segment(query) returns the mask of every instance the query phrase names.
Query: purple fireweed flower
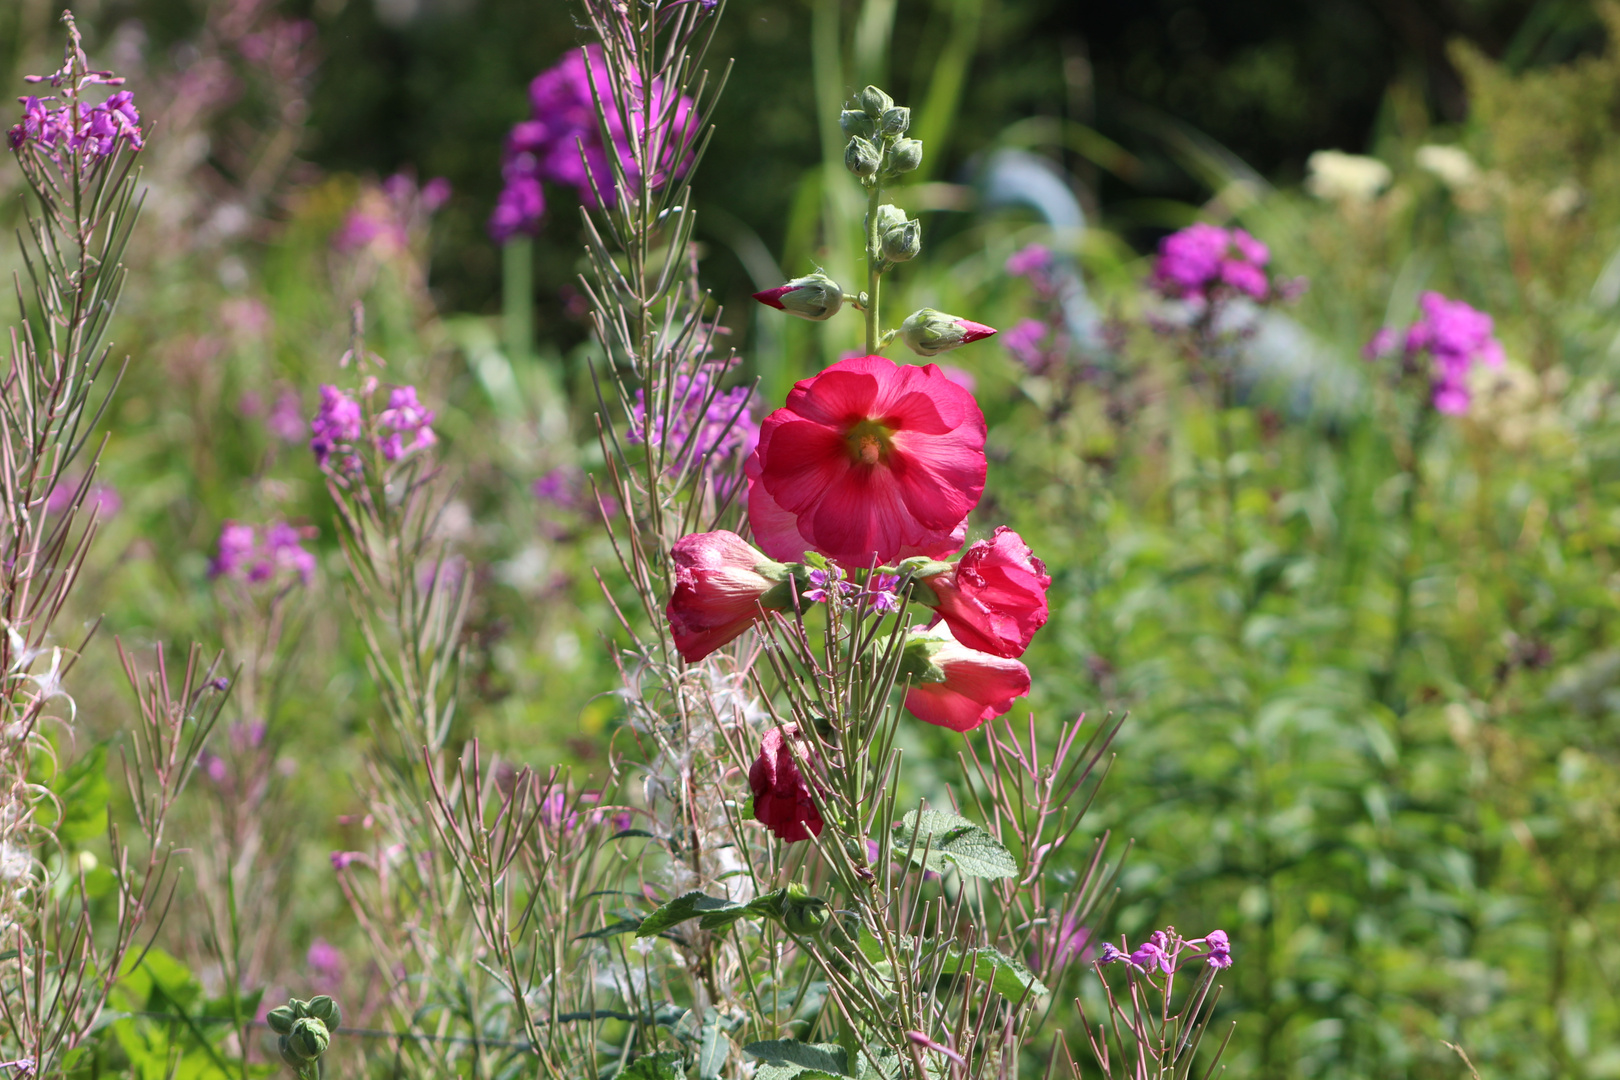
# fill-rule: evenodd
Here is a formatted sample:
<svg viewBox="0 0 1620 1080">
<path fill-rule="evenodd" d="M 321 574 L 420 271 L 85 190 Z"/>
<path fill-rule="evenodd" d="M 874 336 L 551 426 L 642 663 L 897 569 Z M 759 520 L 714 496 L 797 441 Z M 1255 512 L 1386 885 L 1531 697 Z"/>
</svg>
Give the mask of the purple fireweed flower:
<svg viewBox="0 0 1620 1080">
<path fill-rule="evenodd" d="M 335 451 L 358 440 L 361 435 L 363 416 L 359 403 L 333 385 L 321 385 L 320 390 L 321 402 L 317 413 L 311 422 L 312 437 L 309 444 L 319 466 L 325 467 Z"/>
<path fill-rule="evenodd" d="M 1265 269 L 1269 259 L 1268 247 L 1241 229 L 1226 229 L 1206 223 L 1197 223 L 1167 237 L 1161 243 L 1151 279 L 1152 286 L 1168 298 L 1207 302 L 1241 294 L 1257 301 L 1272 299 L 1275 295 Z"/>
<path fill-rule="evenodd" d="M 1103 942 L 1097 963 L 1110 963 L 1118 961 L 1125 961 L 1130 958 L 1111 943 Z"/>
<path fill-rule="evenodd" d="M 256 545 L 256 535 L 253 526 L 227 520 L 222 527 L 218 542 L 217 552 L 211 564 L 210 573 L 211 577 L 235 576 L 251 557 Z"/>
<path fill-rule="evenodd" d="M 216 554 L 210 566 L 210 576 L 214 578 L 231 577 L 255 585 L 274 580 L 284 572 L 290 572 L 307 586 L 312 579 L 317 564 L 314 555 L 303 548 L 304 532 L 284 522 L 276 522 L 262 532 L 253 526 L 228 520 L 222 527 Z"/>
<path fill-rule="evenodd" d="M 1208 965 L 1214 968 L 1223 969 L 1230 968 L 1233 962 L 1228 935 L 1222 930 L 1217 930 L 1209 932 L 1204 941 L 1210 950 L 1207 960 Z"/>
<path fill-rule="evenodd" d="M 1162 946 L 1152 941 L 1143 944 L 1130 954 L 1129 961 L 1140 970 L 1146 971 L 1150 965 L 1155 965 L 1166 974 L 1171 974 L 1174 969 L 1172 958 L 1168 955 Z"/>
<path fill-rule="evenodd" d="M 122 498 L 111 485 L 95 484 L 86 492 L 84 505 L 94 510 L 100 520 L 105 520 L 117 514 L 122 509 Z M 80 484 L 80 479 L 69 477 L 53 486 L 46 496 L 45 507 L 46 514 L 61 514 L 71 506 Z"/>
<path fill-rule="evenodd" d="M 384 257 L 408 250 L 412 230 L 423 226 L 427 218 L 448 200 L 450 185 L 443 177 L 436 178 L 419 188 L 413 174 L 402 172 L 390 176 L 380 184 L 368 185 L 362 192 L 331 241 L 338 251 L 372 250 Z"/>
<path fill-rule="evenodd" d="M 744 386 L 714 394 L 706 409 L 704 405 L 721 373 L 700 368 L 693 374 L 675 376 L 672 392 L 674 402 L 666 433 L 664 416 L 655 411 L 650 416 L 642 391 L 638 390 L 626 439 L 633 444 L 647 443 L 665 446 L 671 453 L 669 471 L 675 471 L 688 461 L 747 457 L 758 443 L 760 427 L 751 414 L 752 388 Z"/>
<path fill-rule="evenodd" d="M 570 466 L 559 466 L 536 479 L 531 486 L 532 493 L 538 499 L 568 510 L 578 509 L 581 498 L 581 477 L 578 469 Z"/>
<path fill-rule="evenodd" d="M 291 444 L 303 441 L 310 428 L 304 418 L 302 399 L 296 390 L 287 389 L 280 393 L 265 420 L 266 429 L 280 441 Z"/>
<path fill-rule="evenodd" d="M 1037 319 L 1024 319 L 1002 334 L 1002 344 L 1018 362 L 1032 373 L 1038 374 L 1050 365 L 1051 355 L 1044 346 L 1048 333 L 1047 323 Z"/>
<path fill-rule="evenodd" d="M 1472 400 L 1467 381 L 1475 364 L 1498 368 L 1505 361 L 1502 346 L 1493 334 L 1493 318 L 1462 301 L 1451 300 L 1431 290 L 1420 297 L 1421 316 L 1401 335 L 1391 328 L 1380 329 L 1363 352 L 1371 360 L 1393 355 L 1399 347 L 1403 369 L 1412 373 L 1427 370 L 1434 409 L 1452 415 L 1466 413 Z"/>
<path fill-rule="evenodd" d="M 534 235 L 545 205 L 539 186 L 542 180 L 574 186 L 582 203 L 591 208 L 614 201 L 613 180 L 597 117 L 593 91 L 605 101 L 613 100 L 601 47 L 591 44 L 584 54 L 574 49 L 530 83 L 531 118 L 514 126 L 505 143 L 502 170 L 505 186 L 488 226 L 493 239 L 502 244 L 519 234 Z M 629 119 L 634 131 L 649 126 L 659 157 L 651 183 L 656 187 L 667 181 L 670 172 L 684 169 L 690 162 L 690 154 L 677 161 L 680 145 L 692 134 L 696 121 L 691 99 L 672 94 L 660 79 L 647 94 L 635 85 Z M 642 177 L 631 153 L 624 115 L 611 106 L 607 111 L 608 132 L 631 189 L 639 187 Z"/>
<path fill-rule="evenodd" d="M 1006 260 L 1005 269 L 1008 274 L 1017 277 L 1026 277 L 1033 278 L 1037 275 L 1043 275 L 1053 262 L 1051 251 L 1043 245 L 1031 244 L 1016 252 Z"/>
<path fill-rule="evenodd" d="M 410 451 L 428 448 L 436 444 L 437 438 L 430 426 L 436 415 L 434 411 L 424 408 L 418 401 L 415 386 L 403 386 L 391 390 L 387 409 L 377 416 L 377 444 L 385 459 L 392 462 L 397 460 Z M 408 436 L 412 440 L 408 446 L 404 441 Z"/>
</svg>

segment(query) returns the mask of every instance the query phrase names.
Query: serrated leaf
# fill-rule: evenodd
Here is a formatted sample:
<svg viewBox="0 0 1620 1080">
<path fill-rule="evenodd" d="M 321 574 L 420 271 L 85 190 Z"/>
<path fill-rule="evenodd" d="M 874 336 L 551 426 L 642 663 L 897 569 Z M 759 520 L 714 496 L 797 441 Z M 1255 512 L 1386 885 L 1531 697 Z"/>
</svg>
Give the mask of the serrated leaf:
<svg viewBox="0 0 1620 1080">
<path fill-rule="evenodd" d="M 718 1080 L 730 1055 L 732 1043 L 724 1030 L 717 1010 L 710 1006 L 706 1011 L 700 1033 L 697 1060 L 697 1070 L 698 1080 Z"/>
<path fill-rule="evenodd" d="M 954 953 L 947 957 L 942 968 L 945 973 L 954 975 L 970 970 L 977 979 L 989 982 L 994 990 L 1011 1001 L 1019 1001 L 1028 995 L 1037 997 L 1047 995 L 1050 991 L 1023 963 L 991 947 L 985 947 L 965 953 Z"/>
<path fill-rule="evenodd" d="M 911 848 L 911 862 L 934 872 L 942 872 L 950 865 L 964 875 L 989 879 L 1015 877 L 1019 872 L 1018 864 L 1010 852 L 985 829 L 968 819 L 948 811 L 924 810 L 908 812 L 894 827 L 893 849 L 901 854 Z"/>
<path fill-rule="evenodd" d="M 746 1053 L 766 1063 L 771 1069 L 762 1068 L 756 1072 L 756 1080 L 770 1073 L 780 1080 L 803 1076 L 808 1080 L 814 1076 L 844 1077 L 851 1075 L 846 1069 L 847 1053 L 839 1044 L 813 1044 L 790 1040 L 768 1040 L 748 1044 L 743 1048 Z"/>
<path fill-rule="evenodd" d="M 729 900 L 709 896 L 700 891 L 692 891 L 671 900 L 643 919 L 636 933 L 638 938 L 650 937 L 691 918 L 718 912 L 736 911 L 742 913 L 746 908 Z"/>
</svg>

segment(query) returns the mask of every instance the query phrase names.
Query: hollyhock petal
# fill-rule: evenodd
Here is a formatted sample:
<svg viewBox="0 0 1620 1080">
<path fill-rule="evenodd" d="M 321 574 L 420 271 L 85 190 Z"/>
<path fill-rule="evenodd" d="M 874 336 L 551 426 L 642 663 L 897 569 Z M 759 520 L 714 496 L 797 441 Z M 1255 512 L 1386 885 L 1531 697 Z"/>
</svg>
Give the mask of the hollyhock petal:
<svg viewBox="0 0 1620 1080">
<path fill-rule="evenodd" d="M 966 647 L 1006 658 L 1019 657 L 1048 618 L 1046 592 L 1052 582 L 1043 565 L 1015 531 L 1001 525 L 988 541 L 981 540 L 970 546 L 953 571 L 926 580 L 941 601 L 936 608 L 958 642 Z"/>
<path fill-rule="evenodd" d="M 828 490 L 843 482 L 852 469 L 845 437 L 840 431 L 822 424 L 788 418 L 778 420 L 779 410 L 762 427 L 761 442 L 765 460 L 773 464 L 763 476 L 764 484 L 779 504 L 795 513 L 811 513 Z"/>
<path fill-rule="evenodd" d="M 754 293 L 752 297 L 757 301 L 780 310 L 785 310 L 780 298 L 794 288 L 792 285 L 784 285 L 779 287 Z"/>
<path fill-rule="evenodd" d="M 791 843 L 821 835 L 824 824 L 789 744 L 789 740 L 801 738 L 796 724 L 788 724 L 765 731 L 760 754 L 749 770 L 749 781 L 754 800 L 754 816 L 781 840 Z"/>
<path fill-rule="evenodd" d="M 963 343 L 969 343 L 996 335 L 998 331 L 994 328 L 965 319 L 959 319 L 958 324 L 963 332 Z"/>
<path fill-rule="evenodd" d="M 748 498 L 747 509 L 750 527 L 755 541 L 764 552 L 774 559 L 785 562 L 801 562 L 806 552 L 815 549 L 815 545 L 799 531 L 798 516 L 782 508 L 773 498 L 757 476 L 757 454 L 745 462 L 745 473 L 748 478 Z"/>
<path fill-rule="evenodd" d="M 931 661 L 944 675 L 943 682 L 917 682 L 907 692 L 904 704 L 907 710 L 925 722 L 960 732 L 972 730 L 984 722 L 1007 712 L 1014 700 L 1028 694 L 1032 682 L 1027 667 L 1018 660 L 996 656 L 965 647 L 953 638 L 948 625 L 927 631 L 925 636 L 942 640 L 933 651 Z"/>
<path fill-rule="evenodd" d="M 701 659 L 742 634 L 762 617 L 761 599 L 777 582 L 760 573 L 760 567 L 770 565 L 770 560 L 735 533 L 723 530 L 681 537 L 673 547 L 672 558 L 677 583 L 665 610 L 678 651 L 690 663 Z"/>
<path fill-rule="evenodd" d="M 858 357 L 838 362 L 812 378 L 799 381 L 788 394 L 783 410 L 799 418 L 826 425 L 843 425 L 857 419 L 887 414 L 892 408 L 892 402 L 879 402 L 879 393 L 883 388 L 878 376 L 894 377 L 872 363 L 876 359 L 895 366 L 883 357 Z"/>
</svg>

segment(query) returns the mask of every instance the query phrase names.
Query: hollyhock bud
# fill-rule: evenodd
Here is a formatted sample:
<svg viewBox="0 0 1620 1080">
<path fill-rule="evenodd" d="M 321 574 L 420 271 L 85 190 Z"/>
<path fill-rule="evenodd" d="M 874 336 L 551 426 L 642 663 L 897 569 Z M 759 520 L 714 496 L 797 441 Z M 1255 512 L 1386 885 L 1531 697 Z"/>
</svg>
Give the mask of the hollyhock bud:
<svg viewBox="0 0 1620 1080">
<path fill-rule="evenodd" d="M 336 1001 L 328 995 L 318 995 L 310 1000 L 306 1005 L 306 1014 L 320 1020 L 329 1028 L 334 1028 L 341 1025 L 341 1011 Z"/>
<path fill-rule="evenodd" d="M 876 219 L 876 231 L 881 234 L 894 227 L 904 224 L 907 219 L 905 212 L 895 205 L 884 203 L 877 208 Z"/>
<path fill-rule="evenodd" d="M 289 1033 L 284 1037 L 289 1048 L 304 1062 L 312 1061 L 326 1052 L 330 1044 L 330 1034 L 325 1024 L 320 1019 L 313 1017 L 306 1017 L 295 1021 Z"/>
<path fill-rule="evenodd" d="M 800 936 L 818 934 L 828 921 L 831 914 L 828 903 L 822 898 L 809 895 L 802 885 L 795 883 L 789 885 L 782 902 L 782 922 L 789 931 Z"/>
<path fill-rule="evenodd" d="M 873 120 L 862 109 L 846 109 L 841 112 L 840 119 L 840 126 L 843 133 L 847 136 L 859 136 L 870 139 L 875 135 L 875 126 Z"/>
<path fill-rule="evenodd" d="M 923 145 L 919 140 L 908 138 L 900 138 L 890 147 L 888 157 L 888 170 L 890 174 L 897 175 L 913 171 L 919 167 L 922 159 Z"/>
<path fill-rule="evenodd" d="M 793 605 L 793 588 L 789 581 L 791 568 L 766 557 L 735 533 L 724 530 L 681 537 L 672 551 L 676 582 L 666 613 L 678 651 L 687 662 L 696 662 L 741 635 L 769 610 L 790 610 Z"/>
<path fill-rule="evenodd" d="M 754 799 L 754 816 L 781 840 L 791 843 L 819 836 L 825 824 L 816 807 L 809 788 L 793 755 L 789 740 L 802 738 L 797 725 L 791 723 L 765 731 L 759 756 L 750 768 L 749 780 Z"/>
<path fill-rule="evenodd" d="M 1031 684 L 1029 672 L 1022 662 L 970 649 L 955 641 L 947 624 L 909 634 L 899 672 L 912 682 L 903 702 L 908 711 L 925 722 L 965 733 L 1006 712 L 1016 698 L 1027 695 Z"/>
<path fill-rule="evenodd" d="M 914 258 L 920 251 L 920 224 L 915 220 L 907 220 L 886 230 L 881 236 L 881 252 L 884 259 L 890 262 L 903 262 Z"/>
<path fill-rule="evenodd" d="M 1046 592 L 1052 582 L 1044 565 L 1015 531 L 1000 525 L 989 540 L 976 541 L 965 550 L 959 562 L 944 572 L 919 578 L 934 594 L 933 606 L 962 646 L 1011 659 L 1022 655 L 1034 635 L 1049 619 Z"/>
<path fill-rule="evenodd" d="M 993 328 L 928 308 L 923 308 L 908 316 L 900 328 L 900 336 L 907 346 L 920 356 L 930 357 L 974 341 L 992 336 L 998 332 Z"/>
<path fill-rule="evenodd" d="M 886 110 L 882 115 L 879 127 L 881 134 L 890 137 L 897 137 L 905 134 L 909 127 L 910 119 L 910 108 L 901 106 L 896 106 Z"/>
<path fill-rule="evenodd" d="M 799 317 L 814 321 L 828 320 L 841 309 L 844 293 L 840 286 L 824 274 L 818 271 L 810 275 L 794 279 L 785 285 L 753 294 L 753 298 L 760 302 Z"/>
<path fill-rule="evenodd" d="M 299 1017 L 298 1013 L 291 1006 L 283 1005 L 269 1011 L 266 1017 L 266 1022 L 272 1031 L 280 1035 L 288 1034 Z"/>
<path fill-rule="evenodd" d="M 894 107 L 893 99 L 886 93 L 874 85 L 868 85 L 859 95 L 859 104 L 866 114 L 874 120 L 878 120 Z"/>
<path fill-rule="evenodd" d="M 866 138 L 857 135 L 851 137 L 846 147 L 844 159 L 847 169 L 862 180 L 868 179 L 877 173 L 882 161 L 882 155 L 876 146 Z"/>
</svg>

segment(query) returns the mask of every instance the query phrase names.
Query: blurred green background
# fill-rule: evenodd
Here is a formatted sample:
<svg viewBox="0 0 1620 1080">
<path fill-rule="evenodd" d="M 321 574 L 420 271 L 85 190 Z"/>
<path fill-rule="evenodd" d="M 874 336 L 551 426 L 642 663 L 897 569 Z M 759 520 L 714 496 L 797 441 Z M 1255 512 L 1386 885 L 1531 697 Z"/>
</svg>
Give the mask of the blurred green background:
<svg viewBox="0 0 1620 1080">
<path fill-rule="evenodd" d="M 1620 533 L 1620 68 L 1601 8 L 1574 0 L 1083 5 L 1063 0 L 824 0 L 786 5 L 730 0 L 712 55 L 736 60 L 696 189 L 703 271 L 765 408 L 856 340 L 854 324 L 788 325 L 746 295 L 817 265 L 852 276 L 859 205 L 838 161 L 834 111 L 845 95 L 874 80 L 913 108 L 927 163 L 897 200 L 924 218 L 925 255 L 894 274 L 892 313 L 928 303 L 1002 328 L 1055 314 L 1004 261 L 1037 241 L 1081 273 L 1100 341 L 1033 373 L 993 339 L 946 358 L 973 377 L 991 426 L 991 478 L 974 530 L 1014 524 L 1052 567 L 1052 621 L 1029 654 L 1037 716 L 1130 711 L 1094 824 L 1135 843 L 1109 935 L 1227 928 L 1238 960 L 1221 1015 L 1238 1021 L 1230 1072 L 1257 1077 L 1460 1077 L 1459 1042 L 1488 1077 L 1620 1077 L 1620 659 L 1614 591 Z M 584 37 L 568 5 L 510 0 L 102 0 L 78 8 L 94 58 L 127 74 L 155 130 L 142 162 L 151 191 L 116 339 L 135 359 L 113 416 L 104 479 L 120 496 L 79 592 L 77 618 L 108 618 L 75 686 L 84 744 L 117 739 L 127 707 L 109 641 L 223 644 L 249 660 L 268 599 L 208 578 L 221 523 L 286 519 L 318 529 L 321 578 L 289 599 L 298 627 L 265 662 L 280 675 L 261 699 L 232 701 L 238 728 L 266 720 L 266 744 L 225 749 L 227 780 L 196 785 L 187 807 L 197 847 L 252 848 L 257 911 L 248 977 L 282 996 L 305 985 L 312 941 L 335 942 L 346 961 L 336 985 L 357 1002 L 377 977 L 331 875 L 328 854 L 366 843 L 345 776 L 358 768 L 372 697 L 353 623 L 341 603 L 331 506 L 300 436 L 271 430 L 269 406 L 288 392 L 308 417 L 318 383 L 340 380 L 352 301 L 365 301 L 371 346 L 435 405 L 458 500 L 443 529 L 476 575 L 463 729 L 514 760 L 600 769 L 617 717 L 610 621 L 589 568 L 613 563 L 589 511 L 531 491 L 543 475 L 596 468 L 586 329 L 572 284 L 581 269 L 577 204 L 558 188 L 534 248 L 534 356 L 502 350 L 500 253 L 485 236 L 505 131 L 527 113 L 526 83 Z M 1233 410 L 1215 408 L 1141 290 L 1157 238 L 1198 218 L 1245 225 L 1272 246 L 1277 273 L 1311 283 L 1253 357 L 1248 396 Z M 1493 313 L 1512 365 L 1508 386 L 1413 450 L 1406 418 L 1368 376 L 1359 349 L 1380 325 L 1409 322 L 1420 290 L 1435 287 Z M 333 245 L 354 207 L 387 205 L 378 182 L 397 172 L 450 179 L 454 194 L 437 216 L 402 216 L 403 243 Z M 13 0 L 0 11 L 0 79 L 52 68 L 55 7 Z M 1304 187 L 1310 154 L 1324 148 L 1378 156 L 1389 181 L 1359 195 Z M 210 994 L 222 977 L 186 925 L 210 894 L 206 865 L 168 944 Z M 995 161 L 1047 176 L 1045 202 L 994 195 Z M 952 737 L 907 729 L 917 752 L 949 761 Z M 1236 485 L 1236 532 L 1223 536 L 1221 477 Z M 954 775 L 918 772 L 907 783 L 931 797 Z M 16 221 L 20 179 L 7 166 L 3 217 Z M 1435 168 L 1435 146 L 1464 151 L 1467 168 Z M 1055 227 L 1052 214 L 1073 206 L 1087 225 Z"/>
</svg>

